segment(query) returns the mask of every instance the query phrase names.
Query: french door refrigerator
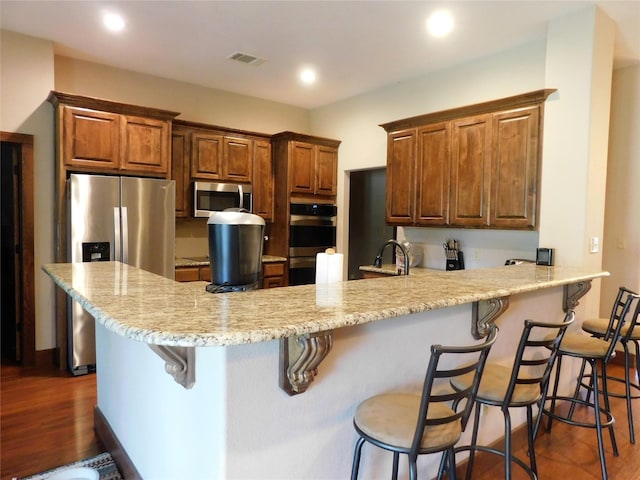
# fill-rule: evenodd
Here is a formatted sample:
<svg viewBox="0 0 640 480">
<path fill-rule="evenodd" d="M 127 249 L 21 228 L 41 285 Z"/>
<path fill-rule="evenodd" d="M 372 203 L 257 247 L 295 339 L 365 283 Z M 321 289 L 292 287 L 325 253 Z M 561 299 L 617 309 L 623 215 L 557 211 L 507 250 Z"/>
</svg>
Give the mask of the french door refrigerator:
<svg viewBox="0 0 640 480">
<path fill-rule="evenodd" d="M 175 184 L 172 180 L 81 174 L 71 174 L 67 182 L 68 232 L 68 262 L 104 261 L 115 260 L 173 279 L 175 260 Z M 95 319 L 77 302 L 69 299 L 67 303 L 68 349 L 68 368 L 75 376 L 95 371 L 96 356 L 95 351 Z"/>
</svg>

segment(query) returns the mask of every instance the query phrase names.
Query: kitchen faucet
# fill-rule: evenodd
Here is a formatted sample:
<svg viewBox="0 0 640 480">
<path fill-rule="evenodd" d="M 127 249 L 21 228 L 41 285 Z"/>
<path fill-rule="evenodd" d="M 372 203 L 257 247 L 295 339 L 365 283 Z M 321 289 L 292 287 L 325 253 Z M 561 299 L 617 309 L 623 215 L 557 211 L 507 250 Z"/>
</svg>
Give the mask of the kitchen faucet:
<svg viewBox="0 0 640 480">
<path fill-rule="evenodd" d="M 400 243 L 397 240 L 391 239 L 384 243 L 380 248 L 374 261 L 373 266 L 377 268 L 381 268 L 382 264 L 382 256 L 385 248 L 389 245 L 393 245 L 401 250 L 404 256 L 404 275 L 409 275 L 409 260 L 408 253 L 405 247 Z"/>
</svg>

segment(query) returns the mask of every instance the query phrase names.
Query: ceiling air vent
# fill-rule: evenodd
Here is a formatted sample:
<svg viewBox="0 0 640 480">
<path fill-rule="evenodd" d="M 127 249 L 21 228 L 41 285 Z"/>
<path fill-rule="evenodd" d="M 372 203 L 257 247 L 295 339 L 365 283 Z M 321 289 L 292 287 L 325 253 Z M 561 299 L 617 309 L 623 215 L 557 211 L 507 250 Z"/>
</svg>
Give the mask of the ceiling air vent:
<svg viewBox="0 0 640 480">
<path fill-rule="evenodd" d="M 246 64 L 256 66 L 263 64 L 266 60 L 244 53 L 240 52 L 236 52 L 227 57 L 227 59 L 237 61 Z"/>
</svg>

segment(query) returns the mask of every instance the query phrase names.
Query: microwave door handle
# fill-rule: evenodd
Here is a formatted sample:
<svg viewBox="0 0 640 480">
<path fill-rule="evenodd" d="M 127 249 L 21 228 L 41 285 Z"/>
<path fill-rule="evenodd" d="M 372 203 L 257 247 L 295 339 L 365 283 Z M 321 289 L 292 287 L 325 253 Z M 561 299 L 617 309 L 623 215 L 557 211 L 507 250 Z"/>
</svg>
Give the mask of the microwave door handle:
<svg viewBox="0 0 640 480">
<path fill-rule="evenodd" d="M 243 204 L 244 202 L 243 187 L 242 185 L 238 185 L 239 203 L 239 208 L 241 209 L 245 208 Z"/>
</svg>

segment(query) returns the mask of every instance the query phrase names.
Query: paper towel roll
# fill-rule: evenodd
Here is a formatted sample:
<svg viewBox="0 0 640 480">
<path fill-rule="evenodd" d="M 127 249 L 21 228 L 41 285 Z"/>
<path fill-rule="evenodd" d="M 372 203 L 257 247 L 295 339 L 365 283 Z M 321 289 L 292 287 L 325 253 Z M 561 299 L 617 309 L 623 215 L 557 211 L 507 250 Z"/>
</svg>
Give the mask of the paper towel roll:
<svg viewBox="0 0 640 480">
<path fill-rule="evenodd" d="M 316 260 L 316 284 L 334 283 L 342 280 L 343 260 L 343 255 L 335 253 L 318 253 Z"/>
</svg>

